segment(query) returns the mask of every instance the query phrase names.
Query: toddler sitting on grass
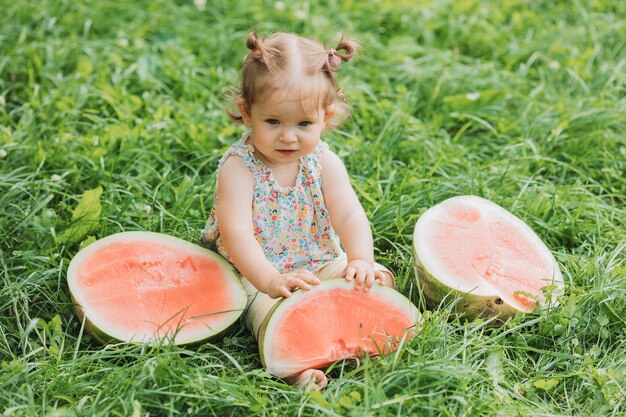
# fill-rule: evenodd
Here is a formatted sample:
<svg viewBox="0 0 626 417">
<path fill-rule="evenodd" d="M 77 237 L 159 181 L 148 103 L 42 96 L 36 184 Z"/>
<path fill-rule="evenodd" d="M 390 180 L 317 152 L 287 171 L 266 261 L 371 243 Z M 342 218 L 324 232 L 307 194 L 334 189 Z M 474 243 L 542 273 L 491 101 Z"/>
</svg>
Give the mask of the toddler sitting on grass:
<svg viewBox="0 0 626 417">
<path fill-rule="evenodd" d="M 308 290 L 319 283 L 321 278 L 337 278 L 336 271 L 348 280 L 354 280 L 356 287 L 368 290 L 376 281 L 393 286 L 393 275 L 381 265 L 375 263 L 371 230 L 364 211 L 350 183 L 347 172 L 341 160 L 319 137 L 326 130 L 330 130 L 347 117 L 349 108 L 341 91 L 337 88 L 336 73 L 342 62 L 350 61 L 356 52 L 357 44 L 343 38 L 334 49 L 328 49 L 316 41 L 292 34 L 276 33 L 263 39 L 251 32 L 246 41 L 249 52 L 244 62 L 240 86 L 235 101 L 237 112 L 230 115 L 235 121 L 245 124 L 249 130 L 224 154 L 219 163 L 214 205 L 202 235 L 202 244 L 218 251 L 240 271 L 250 302 L 246 320 L 256 338 L 266 314 L 281 297 L 289 297 L 294 289 Z M 287 382 L 303 387 L 324 388 L 328 381 L 323 371 L 309 368 L 300 374 L 287 378 Z"/>
</svg>

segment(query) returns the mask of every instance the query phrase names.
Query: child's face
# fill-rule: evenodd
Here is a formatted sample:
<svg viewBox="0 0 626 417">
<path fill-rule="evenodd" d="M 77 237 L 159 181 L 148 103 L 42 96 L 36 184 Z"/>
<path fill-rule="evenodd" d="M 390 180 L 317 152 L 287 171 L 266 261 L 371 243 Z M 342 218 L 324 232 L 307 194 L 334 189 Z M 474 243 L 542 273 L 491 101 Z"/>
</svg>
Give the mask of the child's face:
<svg viewBox="0 0 626 417">
<path fill-rule="evenodd" d="M 286 100 L 278 101 L 270 100 L 253 104 L 249 108 L 249 113 L 242 112 L 244 123 L 252 130 L 251 141 L 257 150 L 269 163 L 278 164 L 297 162 L 300 157 L 313 151 L 319 142 L 321 133 L 328 119 L 332 114 L 321 107 L 312 100 L 303 102 L 299 100 Z"/>
</svg>

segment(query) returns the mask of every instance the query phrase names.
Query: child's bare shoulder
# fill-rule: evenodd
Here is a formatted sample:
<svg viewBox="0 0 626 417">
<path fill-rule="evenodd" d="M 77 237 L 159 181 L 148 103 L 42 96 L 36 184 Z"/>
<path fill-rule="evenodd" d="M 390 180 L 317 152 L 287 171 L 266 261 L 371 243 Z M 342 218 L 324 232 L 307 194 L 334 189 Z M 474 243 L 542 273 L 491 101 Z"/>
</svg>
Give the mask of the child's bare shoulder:
<svg viewBox="0 0 626 417">
<path fill-rule="evenodd" d="M 236 154 L 228 156 L 221 164 L 219 170 L 219 174 L 222 175 L 226 173 L 233 174 L 239 172 L 243 173 L 246 172 L 251 174 L 249 169 L 246 166 L 241 156 Z"/>
<path fill-rule="evenodd" d="M 252 187 L 254 184 L 254 179 L 251 171 L 244 163 L 242 157 L 238 155 L 231 155 L 222 163 L 218 171 L 219 183 L 226 186 L 248 186 Z"/>
<path fill-rule="evenodd" d="M 326 147 L 322 151 L 320 155 L 320 162 L 322 170 L 323 176 L 325 171 L 333 171 L 339 169 L 343 169 L 344 165 L 340 157 L 333 151 Z"/>
</svg>

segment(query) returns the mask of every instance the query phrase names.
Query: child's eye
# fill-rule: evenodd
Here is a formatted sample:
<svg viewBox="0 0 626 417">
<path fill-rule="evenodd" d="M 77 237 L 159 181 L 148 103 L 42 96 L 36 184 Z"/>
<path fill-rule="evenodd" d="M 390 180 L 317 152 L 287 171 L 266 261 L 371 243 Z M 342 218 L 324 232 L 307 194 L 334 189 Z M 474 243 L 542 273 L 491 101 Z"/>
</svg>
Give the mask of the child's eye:
<svg viewBox="0 0 626 417">
<path fill-rule="evenodd" d="M 313 123 L 309 121 L 301 121 L 300 123 L 299 121 L 299 126 L 304 127 L 310 126 Z"/>
<path fill-rule="evenodd" d="M 268 119 L 265 121 L 267 124 L 274 125 L 278 125 L 279 123 L 280 122 L 276 119 Z"/>
</svg>

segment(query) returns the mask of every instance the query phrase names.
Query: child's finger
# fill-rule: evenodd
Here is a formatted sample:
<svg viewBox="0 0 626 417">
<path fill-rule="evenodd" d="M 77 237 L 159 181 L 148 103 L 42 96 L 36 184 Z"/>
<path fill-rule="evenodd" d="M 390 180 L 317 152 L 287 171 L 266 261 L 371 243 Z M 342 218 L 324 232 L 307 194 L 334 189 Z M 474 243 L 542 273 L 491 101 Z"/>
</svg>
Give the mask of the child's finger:
<svg viewBox="0 0 626 417">
<path fill-rule="evenodd" d="M 374 279 L 379 281 L 381 285 L 392 286 L 392 282 L 388 282 L 387 274 L 384 272 L 380 270 L 376 270 L 374 273 L 375 277 L 376 278 Z"/>
<path fill-rule="evenodd" d="M 355 281 L 355 287 L 360 289 L 363 288 L 365 282 L 366 276 L 365 271 L 361 270 L 356 272 Z"/>
<path fill-rule="evenodd" d="M 346 269 L 345 278 L 348 280 L 346 281 L 350 281 L 355 277 L 356 271 L 357 270 L 353 267 L 352 266 L 348 266 Z"/>
<path fill-rule="evenodd" d="M 309 271 L 305 271 L 303 272 L 298 274 L 297 276 L 304 281 L 309 284 L 316 285 L 318 285 L 320 282 L 319 278 L 313 274 Z"/>
<path fill-rule="evenodd" d="M 384 281 L 384 276 L 383 272 L 379 270 L 375 270 L 374 273 L 374 280 L 378 280 L 382 285 Z"/>
<path fill-rule="evenodd" d="M 291 293 L 287 287 L 283 286 L 281 286 L 278 290 L 279 295 L 283 297 L 288 298 L 291 296 Z"/>
<path fill-rule="evenodd" d="M 292 288 L 300 288 L 306 291 L 309 291 L 311 288 L 309 284 L 308 284 L 303 280 L 299 278 L 296 278 L 294 277 L 291 282 L 292 286 Z"/>
</svg>

